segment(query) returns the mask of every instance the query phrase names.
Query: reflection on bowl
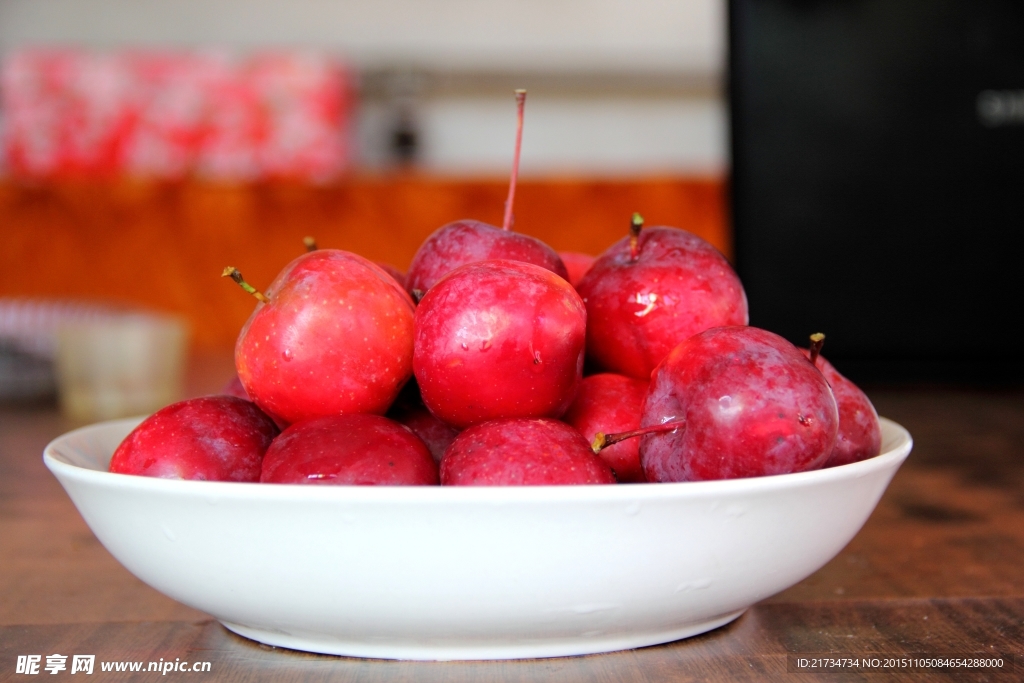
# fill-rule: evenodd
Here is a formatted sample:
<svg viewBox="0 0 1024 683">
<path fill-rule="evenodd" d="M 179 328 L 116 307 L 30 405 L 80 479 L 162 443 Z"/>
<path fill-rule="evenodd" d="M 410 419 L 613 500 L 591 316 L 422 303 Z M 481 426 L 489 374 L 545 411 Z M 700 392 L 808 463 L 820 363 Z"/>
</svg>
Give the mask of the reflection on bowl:
<svg viewBox="0 0 1024 683">
<path fill-rule="evenodd" d="M 107 473 L 112 450 L 139 420 L 106 422 L 65 434 L 46 447 L 44 458 L 100 541 L 133 574 L 174 599 L 215 616 L 230 630 L 267 644 L 331 654 L 398 659 L 499 659 L 575 655 L 653 645 L 701 633 L 734 620 L 749 606 L 802 580 L 834 557 L 861 528 L 913 444 L 909 434 L 896 423 L 882 419 L 883 454 L 866 461 L 820 471 L 728 481 L 608 486 L 491 488 L 315 487 L 164 480 Z"/>
</svg>

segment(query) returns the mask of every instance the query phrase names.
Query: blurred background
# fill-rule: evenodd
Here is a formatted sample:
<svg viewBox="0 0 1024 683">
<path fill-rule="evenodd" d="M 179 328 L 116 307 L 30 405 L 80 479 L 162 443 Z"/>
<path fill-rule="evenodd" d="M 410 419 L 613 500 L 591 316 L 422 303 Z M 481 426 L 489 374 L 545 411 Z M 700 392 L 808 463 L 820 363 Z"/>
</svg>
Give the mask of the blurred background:
<svg viewBox="0 0 1024 683">
<path fill-rule="evenodd" d="M 570 0 L 558 3 L 516 0 L 498 5 L 472 0 L 292 0 L 168 0 L 146 4 L 117 0 L 0 0 L 0 127 L 0 294 L 7 302 L 8 337 L 20 351 L 47 353 L 54 345 L 37 341 L 69 317 L 109 315 L 109 308 L 138 307 L 176 315 L 187 324 L 193 356 L 227 356 L 254 302 L 219 275 L 226 265 L 237 266 L 254 285 L 265 288 L 280 268 L 303 251 L 302 238 L 312 234 L 321 246 L 348 249 L 404 270 L 424 237 L 448 222 L 468 217 L 500 224 L 515 140 L 514 88 L 528 89 L 516 228 L 561 249 L 596 254 L 626 233 L 632 211 L 642 211 L 649 223 L 685 226 L 731 254 L 724 190 L 728 136 L 724 89 L 726 6 L 718 0 Z M 32 305 L 47 299 L 65 302 L 59 312 Z M 15 364 L 28 369 L 24 353 Z"/>
<path fill-rule="evenodd" d="M 226 265 L 236 266 L 259 288 L 303 250 L 303 236 L 405 269 L 421 240 L 446 222 L 467 217 L 500 224 L 515 133 L 514 87 L 528 89 L 516 228 L 561 250 L 597 254 L 625 233 L 631 213 L 698 233 L 735 261 L 751 301 L 752 322 L 800 341 L 817 329 L 830 335 L 826 354 L 855 379 L 886 381 L 1020 382 L 1022 344 L 1012 327 L 1022 290 L 1017 265 L 1024 215 L 1024 11 L 1017 1 L 831 0 L 511 0 L 498 4 L 469 0 L 158 0 L 0 0 L 0 373 L 6 373 L 8 396 L 28 396 L 43 386 L 60 327 L 145 309 L 185 330 L 192 358 L 226 358 L 254 303 L 219 275 Z"/>
</svg>

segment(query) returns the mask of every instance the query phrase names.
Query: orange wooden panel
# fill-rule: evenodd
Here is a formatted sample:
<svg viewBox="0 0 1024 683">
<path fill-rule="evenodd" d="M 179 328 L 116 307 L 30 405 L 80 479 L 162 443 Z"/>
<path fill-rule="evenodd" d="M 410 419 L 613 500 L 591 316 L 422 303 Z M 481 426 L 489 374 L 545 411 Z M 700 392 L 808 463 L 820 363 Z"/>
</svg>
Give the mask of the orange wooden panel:
<svg viewBox="0 0 1024 683">
<path fill-rule="evenodd" d="M 177 312 L 191 321 L 194 344 L 200 349 L 229 348 L 253 306 L 253 301 L 220 275 L 225 265 L 237 266 L 254 285 L 265 288 L 283 265 L 303 252 L 302 237 L 313 234 L 322 247 L 343 248 L 405 269 L 422 240 L 442 224 L 465 217 L 500 224 L 507 187 L 506 180 L 445 178 L 408 175 L 351 178 L 328 186 L 285 184 L 220 185 L 195 181 L 176 183 L 131 181 L 64 181 L 29 185 L 8 181 L 0 183 L 0 296 L 66 297 L 112 301 Z M 597 254 L 626 232 L 632 211 L 641 211 L 649 225 L 666 224 L 686 228 L 711 242 L 726 254 L 730 254 L 723 181 L 718 178 L 664 178 L 634 179 L 561 179 L 521 181 L 516 198 L 516 230 L 541 238 L 556 249 Z"/>
</svg>

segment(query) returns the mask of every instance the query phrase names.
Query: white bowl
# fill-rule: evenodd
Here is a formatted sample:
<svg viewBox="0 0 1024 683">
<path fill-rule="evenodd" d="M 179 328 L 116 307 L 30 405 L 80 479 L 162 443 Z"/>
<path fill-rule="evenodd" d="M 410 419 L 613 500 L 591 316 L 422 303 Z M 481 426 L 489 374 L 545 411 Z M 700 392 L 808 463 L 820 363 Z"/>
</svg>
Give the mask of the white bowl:
<svg viewBox="0 0 1024 683">
<path fill-rule="evenodd" d="M 214 616 L 235 633 L 272 645 L 331 654 L 396 659 L 498 659 L 578 655 L 658 644 L 698 634 L 730 622 L 751 605 L 802 580 L 834 557 L 861 528 L 913 444 L 906 429 L 882 419 L 883 453 L 874 459 L 830 469 L 789 475 L 709 482 L 596 486 L 476 488 L 299 486 L 167 480 L 107 473 L 107 464 L 117 444 L 138 423 L 137 419 L 101 423 L 66 434 L 48 445 L 43 457 L 102 544 L 134 575 L 174 599 Z"/>
</svg>

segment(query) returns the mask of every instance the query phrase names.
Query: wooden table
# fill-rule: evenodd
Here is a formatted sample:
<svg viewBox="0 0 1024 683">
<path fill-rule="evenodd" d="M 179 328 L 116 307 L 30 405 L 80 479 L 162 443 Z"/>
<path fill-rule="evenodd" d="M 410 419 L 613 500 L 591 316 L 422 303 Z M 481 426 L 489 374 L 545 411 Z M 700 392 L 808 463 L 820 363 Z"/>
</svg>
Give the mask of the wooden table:
<svg viewBox="0 0 1024 683">
<path fill-rule="evenodd" d="M 48 654 L 95 654 L 95 675 L 102 680 L 155 680 L 158 674 L 101 672 L 100 661 L 210 661 L 210 673 L 168 672 L 170 679 L 251 681 L 598 681 L 897 680 L 1024 680 L 1024 392 L 889 389 L 870 392 L 881 413 L 904 424 L 915 437 L 915 449 L 860 534 L 826 567 L 792 588 L 757 605 L 732 624 L 701 636 L 665 645 L 602 655 L 527 661 L 426 663 L 381 661 L 311 655 L 263 646 L 233 635 L 208 616 L 177 603 L 147 587 L 121 567 L 96 540 L 40 459 L 43 445 L 69 427 L 53 408 L 0 409 L 0 680 L 29 680 L 14 672 L 18 655 L 42 654 L 41 675 Z M 1012 655 L 1015 668 L 1001 672 L 803 673 L 791 671 L 795 657 L 816 653 L 846 656 L 928 654 Z M 205 386 L 193 385 L 193 392 L 220 385 L 225 371 L 222 364 L 203 374 Z M 71 658 L 60 676 L 70 676 Z"/>
</svg>

